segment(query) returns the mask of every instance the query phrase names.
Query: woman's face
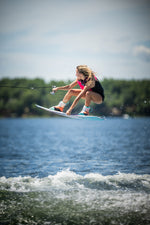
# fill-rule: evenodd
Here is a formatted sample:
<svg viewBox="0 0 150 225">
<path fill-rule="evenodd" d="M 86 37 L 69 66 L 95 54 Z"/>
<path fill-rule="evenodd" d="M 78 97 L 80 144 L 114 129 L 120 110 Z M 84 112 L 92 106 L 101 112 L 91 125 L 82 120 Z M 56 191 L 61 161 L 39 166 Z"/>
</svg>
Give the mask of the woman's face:
<svg viewBox="0 0 150 225">
<path fill-rule="evenodd" d="M 76 76 L 78 80 L 84 80 L 85 78 L 83 74 L 81 72 L 80 74 L 77 68 L 76 71 Z"/>
</svg>

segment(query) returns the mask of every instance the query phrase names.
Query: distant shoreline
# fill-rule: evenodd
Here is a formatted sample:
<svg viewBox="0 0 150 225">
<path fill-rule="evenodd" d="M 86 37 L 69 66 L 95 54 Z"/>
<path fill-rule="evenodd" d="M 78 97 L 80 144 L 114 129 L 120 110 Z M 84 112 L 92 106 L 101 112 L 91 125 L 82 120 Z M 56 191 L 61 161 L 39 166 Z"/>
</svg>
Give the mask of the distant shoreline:
<svg viewBox="0 0 150 225">
<path fill-rule="evenodd" d="M 0 118 L 20 118 L 25 117 L 29 118 L 36 117 L 53 117 L 52 115 L 48 116 L 48 113 L 38 109 L 34 106 L 37 104 L 47 107 L 57 105 L 60 100 L 62 100 L 66 92 L 67 91 L 59 91 L 54 95 L 50 94 L 53 86 L 63 86 L 71 82 L 70 80 L 66 81 L 61 80 L 57 81 L 53 80 L 47 83 L 42 79 L 36 79 L 16 78 L 14 79 L 4 78 L 0 80 Z M 91 104 L 93 111 L 91 114 L 99 116 L 103 115 L 109 117 L 121 117 L 125 115 L 128 117 L 150 117 L 150 80 L 123 80 L 105 79 L 101 81 L 105 94 L 105 101 L 100 105 L 95 104 Z M 82 108 L 84 104 L 84 100 L 80 100 L 78 104 L 74 109 L 72 113 L 77 114 Z M 72 98 L 69 103 L 68 108 L 72 103 L 74 98 Z M 77 85 L 75 88 L 79 88 Z"/>
</svg>

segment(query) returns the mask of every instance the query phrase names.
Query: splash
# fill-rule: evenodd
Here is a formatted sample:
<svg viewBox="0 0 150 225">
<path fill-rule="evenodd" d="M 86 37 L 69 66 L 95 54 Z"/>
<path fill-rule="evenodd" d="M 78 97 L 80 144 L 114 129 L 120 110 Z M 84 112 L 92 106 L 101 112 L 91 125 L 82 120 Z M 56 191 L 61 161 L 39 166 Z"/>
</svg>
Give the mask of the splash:
<svg viewBox="0 0 150 225">
<path fill-rule="evenodd" d="M 94 173 L 90 173 L 83 176 L 75 173 L 69 170 L 65 170 L 57 173 L 56 175 L 50 175 L 47 177 L 42 178 L 34 177 L 14 177 L 12 178 L 0 177 L 1 200 L 2 199 L 0 207 L 2 211 L 3 221 L 11 219 L 12 221 L 17 220 L 17 224 L 22 224 L 28 221 L 28 224 L 46 224 L 44 223 L 55 224 L 57 223 L 64 224 L 70 223 L 75 224 L 125 224 L 132 222 L 132 224 L 138 224 L 139 221 L 147 225 L 149 220 L 150 200 L 150 175 L 125 174 L 121 173 L 109 176 L 103 176 L 102 174 Z M 18 212 L 19 210 L 20 214 L 15 213 L 16 217 L 14 217 L 14 212 Z"/>
<path fill-rule="evenodd" d="M 50 175 L 47 177 L 41 178 L 28 176 L 22 177 L 20 177 L 22 176 L 9 178 L 3 177 L 0 178 L 0 189 L 2 190 L 6 190 L 18 192 L 42 191 L 49 191 L 52 189 L 70 190 L 71 189 L 76 188 L 101 190 L 114 190 L 119 191 L 123 190 L 132 191 L 138 191 L 148 193 L 150 193 L 150 175 L 144 174 L 146 175 L 129 174 L 119 173 L 115 175 L 112 175 L 104 176 L 100 174 L 96 173 L 91 173 L 87 174 L 84 176 L 76 174 L 76 173 L 69 170 L 59 172 L 55 175 Z"/>
</svg>

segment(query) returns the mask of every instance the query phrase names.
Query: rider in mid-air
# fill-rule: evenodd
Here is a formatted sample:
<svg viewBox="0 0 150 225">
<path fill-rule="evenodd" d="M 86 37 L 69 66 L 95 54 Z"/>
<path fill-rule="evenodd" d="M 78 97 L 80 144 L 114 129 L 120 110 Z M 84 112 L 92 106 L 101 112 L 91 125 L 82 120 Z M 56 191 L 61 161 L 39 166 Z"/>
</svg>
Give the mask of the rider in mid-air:
<svg viewBox="0 0 150 225">
<path fill-rule="evenodd" d="M 63 110 L 66 104 L 71 98 L 72 96 L 76 96 L 76 97 L 69 109 L 67 110 L 66 114 L 70 116 L 71 112 L 76 105 L 80 99 L 80 98 L 84 98 L 85 100 L 85 104 L 82 110 L 79 114 L 80 115 L 89 115 L 90 105 L 91 101 L 92 101 L 97 104 L 101 104 L 104 100 L 104 90 L 101 84 L 93 72 L 88 66 L 84 65 L 80 65 L 76 67 L 76 77 L 77 77 L 75 81 L 68 85 L 59 87 L 53 88 L 54 93 L 55 92 L 59 90 L 68 90 L 62 101 L 60 101 L 58 105 L 53 108 L 56 109 L 54 110 L 63 112 Z M 81 89 L 71 89 L 77 85 L 77 84 L 79 85 Z"/>
</svg>

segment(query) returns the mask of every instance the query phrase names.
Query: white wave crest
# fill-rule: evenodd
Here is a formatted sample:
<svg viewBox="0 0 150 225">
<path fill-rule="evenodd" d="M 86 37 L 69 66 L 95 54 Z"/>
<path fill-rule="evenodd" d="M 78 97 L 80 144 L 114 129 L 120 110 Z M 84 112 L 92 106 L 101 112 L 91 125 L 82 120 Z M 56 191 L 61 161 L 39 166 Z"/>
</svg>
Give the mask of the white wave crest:
<svg viewBox="0 0 150 225">
<path fill-rule="evenodd" d="M 21 192 L 25 193 L 36 192 L 39 196 L 40 201 L 43 201 L 43 194 L 51 202 L 53 198 L 64 201 L 71 201 L 77 204 L 88 205 L 89 208 L 98 209 L 106 209 L 114 207 L 137 211 L 150 209 L 149 207 L 150 203 L 150 175 L 146 175 L 128 174 L 119 173 L 115 175 L 104 176 L 100 174 L 92 173 L 84 175 L 86 176 L 79 175 L 74 172 L 67 170 L 56 173 L 56 175 L 49 175 L 48 177 L 40 178 L 37 177 L 33 178 L 29 176 L 27 177 L 15 177 L 11 178 L 1 177 L 0 180 L 0 188 L 2 191 L 15 192 Z"/>
<path fill-rule="evenodd" d="M 2 177 L 0 179 L 0 189 L 2 190 L 6 190 L 19 192 L 38 191 L 48 191 L 52 188 L 60 189 L 64 189 L 68 190 L 72 188 L 82 187 L 85 188 L 103 190 L 117 190 L 132 189 L 132 191 L 150 191 L 150 175 L 144 174 L 146 175 L 129 174 L 119 173 L 115 175 L 110 175 L 104 176 L 101 174 L 95 173 L 91 173 L 87 174 L 84 176 L 76 174 L 76 173 L 69 170 L 59 172 L 55 175 L 50 175 L 47 177 L 42 178 L 34 177 L 35 178 L 28 176 L 24 177 L 18 176 L 20 177 L 14 177 L 10 178 Z"/>
</svg>

